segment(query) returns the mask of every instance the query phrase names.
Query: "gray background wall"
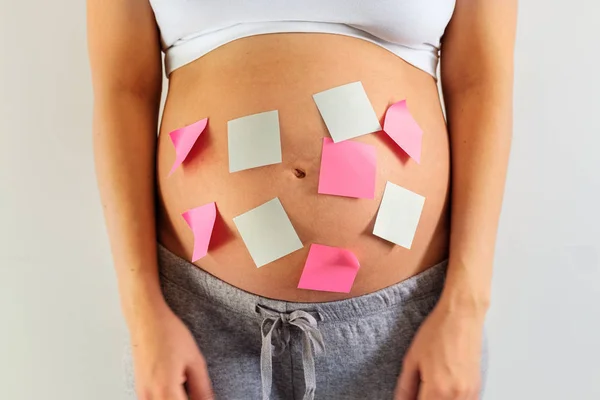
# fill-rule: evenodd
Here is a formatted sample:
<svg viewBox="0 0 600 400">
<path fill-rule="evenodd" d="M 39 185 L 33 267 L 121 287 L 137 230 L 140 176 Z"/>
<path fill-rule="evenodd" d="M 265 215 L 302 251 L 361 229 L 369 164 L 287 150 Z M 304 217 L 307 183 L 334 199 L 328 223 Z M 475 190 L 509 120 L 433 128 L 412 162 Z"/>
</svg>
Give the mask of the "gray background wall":
<svg viewBox="0 0 600 400">
<path fill-rule="evenodd" d="M 0 399 L 89 400 L 121 400 L 120 351 L 125 329 L 119 312 L 115 282 L 96 189 L 91 152 L 91 91 L 85 44 L 85 2 L 61 0 L 23 2 L 0 0 Z M 598 149 L 600 145 L 600 80 L 597 73 L 600 4 L 591 0 L 557 1 L 521 0 L 517 50 L 514 143 L 498 244 L 492 307 L 488 317 L 492 350 L 492 361 L 486 400 L 565 399 L 590 400 L 600 398 L 600 244 L 600 165 Z"/>
</svg>

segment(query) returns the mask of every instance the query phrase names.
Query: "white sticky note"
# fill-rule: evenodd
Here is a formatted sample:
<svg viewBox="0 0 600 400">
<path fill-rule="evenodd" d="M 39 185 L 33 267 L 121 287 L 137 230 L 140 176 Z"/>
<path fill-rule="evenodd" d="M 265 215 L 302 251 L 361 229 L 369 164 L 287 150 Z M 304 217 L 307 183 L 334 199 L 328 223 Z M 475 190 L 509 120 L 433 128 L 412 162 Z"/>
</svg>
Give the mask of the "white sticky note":
<svg viewBox="0 0 600 400">
<path fill-rule="evenodd" d="M 378 131 L 382 129 L 376 114 L 370 102 L 361 82 L 355 82 L 314 94 L 313 98 L 325 123 L 334 142 L 338 142 Z"/>
<path fill-rule="evenodd" d="M 233 220 L 249 252 L 257 267 L 263 266 L 284 256 L 302 248 L 303 245 L 293 227 L 279 199 L 275 198 L 245 213 L 234 218 Z"/>
<path fill-rule="evenodd" d="M 280 133 L 278 111 L 274 110 L 243 117 L 228 121 L 228 137 L 229 171 L 234 172 L 257 167 L 279 163 L 282 161 Z"/>
<path fill-rule="evenodd" d="M 413 241 L 425 201 L 424 197 L 409 190 L 387 181 L 384 193 L 376 219 L 373 234 L 410 250 Z"/>
</svg>

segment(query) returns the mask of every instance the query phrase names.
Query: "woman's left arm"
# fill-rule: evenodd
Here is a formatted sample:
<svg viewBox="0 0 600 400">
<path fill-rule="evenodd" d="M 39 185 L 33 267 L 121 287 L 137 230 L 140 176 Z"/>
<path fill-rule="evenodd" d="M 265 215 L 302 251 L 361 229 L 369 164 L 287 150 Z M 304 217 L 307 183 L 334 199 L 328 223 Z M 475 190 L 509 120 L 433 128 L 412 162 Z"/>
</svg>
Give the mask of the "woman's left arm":
<svg viewBox="0 0 600 400">
<path fill-rule="evenodd" d="M 516 24 L 517 0 L 457 0 L 455 12 L 443 38 L 441 62 L 442 81 L 451 146 L 452 170 L 451 223 L 450 253 L 446 282 L 439 302 L 418 331 L 405 358 L 396 397 L 403 400 L 478 400 L 480 381 L 480 364 L 484 318 L 489 305 L 493 257 L 506 174 L 512 129 L 513 58 Z"/>
</svg>

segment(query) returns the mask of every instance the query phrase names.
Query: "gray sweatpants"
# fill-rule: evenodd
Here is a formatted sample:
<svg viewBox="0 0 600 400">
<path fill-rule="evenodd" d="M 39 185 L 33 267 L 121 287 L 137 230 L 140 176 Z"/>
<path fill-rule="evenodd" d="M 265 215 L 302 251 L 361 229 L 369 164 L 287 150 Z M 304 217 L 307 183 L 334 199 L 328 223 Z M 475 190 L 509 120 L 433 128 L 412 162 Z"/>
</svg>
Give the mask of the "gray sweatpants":
<svg viewBox="0 0 600 400">
<path fill-rule="evenodd" d="M 192 332 L 206 360 L 217 400 L 303 399 L 352 400 L 379 400 L 392 399 L 404 356 L 419 326 L 436 304 L 442 289 L 445 275 L 446 263 L 441 263 L 409 279 L 374 293 L 346 300 L 321 303 L 297 303 L 268 299 L 245 292 L 222 281 L 159 246 L 159 261 L 162 286 L 166 301 Z M 486 360 L 484 348 L 483 368 L 485 373 Z"/>
</svg>

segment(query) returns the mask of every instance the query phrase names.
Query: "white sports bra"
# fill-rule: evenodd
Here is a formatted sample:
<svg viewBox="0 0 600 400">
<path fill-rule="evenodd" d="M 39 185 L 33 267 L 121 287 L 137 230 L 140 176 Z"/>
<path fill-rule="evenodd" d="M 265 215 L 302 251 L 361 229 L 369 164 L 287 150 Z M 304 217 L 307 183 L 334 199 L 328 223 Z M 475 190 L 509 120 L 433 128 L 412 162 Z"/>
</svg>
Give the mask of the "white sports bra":
<svg viewBox="0 0 600 400">
<path fill-rule="evenodd" d="M 440 40 L 454 10 L 455 0 L 150 0 L 161 35 L 167 75 L 176 69 L 199 58 L 220 46 L 240 38 L 261 34 L 291 32 L 305 32 L 338 34 L 363 39 L 385 48 L 411 64 L 435 77 L 439 54 Z"/>
</svg>

